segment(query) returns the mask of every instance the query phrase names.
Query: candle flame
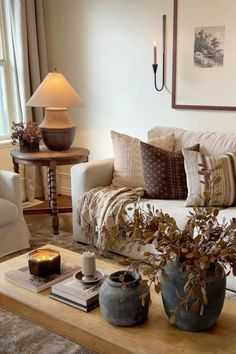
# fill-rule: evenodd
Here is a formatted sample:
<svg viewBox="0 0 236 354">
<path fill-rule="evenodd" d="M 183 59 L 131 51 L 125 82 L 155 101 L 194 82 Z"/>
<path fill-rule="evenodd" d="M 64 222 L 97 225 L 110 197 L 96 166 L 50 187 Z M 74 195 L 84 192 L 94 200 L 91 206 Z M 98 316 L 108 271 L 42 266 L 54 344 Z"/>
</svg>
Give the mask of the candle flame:
<svg viewBox="0 0 236 354">
<path fill-rule="evenodd" d="M 57 253 L 51 252 L 47 250 L 38 250 L 38 251 L 30 255 L 30 259 L 32 259 L 39 262 L 42 261 L 46 261 L 46 260 L 50 261 L 54 259 L 54 258 L 58 256 L 58 254 Z"/>
<path fill-rule="evenodd" d="M 157 45 L 156 41 L 153 42 L 154 47 L 158 46 Z"/>
</svg>

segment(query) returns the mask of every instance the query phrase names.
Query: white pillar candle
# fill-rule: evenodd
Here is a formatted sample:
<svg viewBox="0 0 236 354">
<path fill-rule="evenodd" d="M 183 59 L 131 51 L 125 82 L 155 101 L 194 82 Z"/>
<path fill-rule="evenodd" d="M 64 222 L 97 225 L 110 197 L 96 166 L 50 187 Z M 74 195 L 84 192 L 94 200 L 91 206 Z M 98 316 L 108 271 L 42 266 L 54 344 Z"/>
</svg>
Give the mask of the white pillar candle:
<svg viewBox="0 0 236 354">
<path fill-rule="evenodd" d="M 85 252 L 82 254 L 81 263 L 81 269 L 83 274 L 87 276 L 94 275 L 94 274 L 96 270 L 95 253 L 89 252 Z"/>
</svg>

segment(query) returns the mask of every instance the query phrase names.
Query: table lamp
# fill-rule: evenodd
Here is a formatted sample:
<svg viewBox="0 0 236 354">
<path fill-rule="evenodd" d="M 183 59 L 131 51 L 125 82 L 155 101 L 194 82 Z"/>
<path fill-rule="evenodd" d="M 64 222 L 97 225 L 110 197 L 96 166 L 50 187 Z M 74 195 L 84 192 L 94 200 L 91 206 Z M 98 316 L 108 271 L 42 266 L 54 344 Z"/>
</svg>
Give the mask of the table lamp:
<svg viewBox="0 0 236 354">
<path fill-rule="evenodd" d="M 69 149 L 74 139 L 76 127 L 71 120 L 67 111 L 67 107 L 80 107 L 84 105 L 82 100 L 66 79 L 62 73 L 55 71 L 47 74 L 47 75 L 43 81 L 31 97 L 26 104 L 27 106 L 40 107 L 45 107 L 46 109 L 43 121 L 39 126 L 43 140 L 48 149 L 57 151 Z"/>
</svg>

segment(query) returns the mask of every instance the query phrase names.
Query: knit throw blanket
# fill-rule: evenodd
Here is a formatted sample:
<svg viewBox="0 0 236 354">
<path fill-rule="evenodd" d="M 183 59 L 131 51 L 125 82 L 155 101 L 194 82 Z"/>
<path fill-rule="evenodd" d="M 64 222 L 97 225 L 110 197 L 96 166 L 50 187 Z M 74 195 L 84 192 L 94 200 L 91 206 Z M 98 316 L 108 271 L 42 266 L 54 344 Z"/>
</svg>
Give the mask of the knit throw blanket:
<svg viewBox="0 0 236 354">
<path fill-rule="evenodd" d="M 96 187 L 89 191 L 83 194 L 78 204 L 78 223 L 88 239 L 90 243 L 98 246 L 102 246 L 102 242 L 101 231 L 104 225 L 108 226 L 115 223 L 116 225 L 119 221 L 119 216 L 122 212 L 123 208 L 125 208 L 127 204 L 137 201 L 144 195 L 144 188 L 116 187 L 112 186 L 100 187 Z"/>
</svg>

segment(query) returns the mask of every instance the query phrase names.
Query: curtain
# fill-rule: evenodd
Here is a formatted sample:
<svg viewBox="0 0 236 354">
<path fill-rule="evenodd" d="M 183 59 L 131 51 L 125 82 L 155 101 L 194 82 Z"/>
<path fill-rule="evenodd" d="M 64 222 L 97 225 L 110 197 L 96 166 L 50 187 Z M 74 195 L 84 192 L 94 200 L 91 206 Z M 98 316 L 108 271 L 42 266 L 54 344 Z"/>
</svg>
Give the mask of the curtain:
<svg viewBox="0 0 236 354">
<path fill-rule="evenodd" d="M 43 109 L 26 107 L 26 102 L 39 85 L 48 72 L 47 56 L 45 32 L 43 4 L 43 0 L 5 0 L 3 3 L 6 12 L 8 13 L 9 21 L 8 35 L 11 35 L 13 65 L 15 69 L 16 84 L 16 88 L 19 117 L 17 117 L 17 121 L 27 122 L 31 120 L 36 121 L 38 125 L 43 119 Z M 45 168 L 38 168 L 31 166 L 25 167 L 26 189 L 27 198 L 31 202 L 35 197 L 44 196 L 47 200 L 47 176 Z"/>
</svg>

